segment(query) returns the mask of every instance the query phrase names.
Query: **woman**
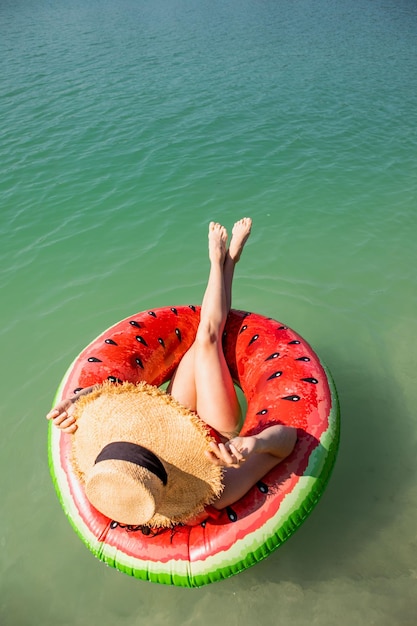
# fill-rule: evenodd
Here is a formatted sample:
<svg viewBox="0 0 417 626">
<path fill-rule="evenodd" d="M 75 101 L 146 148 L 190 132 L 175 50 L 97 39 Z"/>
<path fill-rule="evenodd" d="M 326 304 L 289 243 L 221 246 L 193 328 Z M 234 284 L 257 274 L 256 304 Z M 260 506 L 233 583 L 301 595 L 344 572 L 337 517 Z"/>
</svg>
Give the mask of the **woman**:
<svg viewBox="0 0 417 626">
<path fill-rule="evenodd" d="M 240 498 L 271 469 L 290 454 L 296 442 L 296 429 L 280 425 L 274 425 L 253 436 L 238 437 L 241 411 L 232 379 L 222 350 L 222 337 L 227 317 L 231 307 L 232 284 L 235 266 L 239 259 L 251 231 L 252 222 L 251 218 L 243 218 L 234 224 L 230 244 L 227 249 L 227 233 L 224 227 L 214 222 L 209 223 L 209 244 L 210 273 L 201 308 L 200 321 L 194 343 L 182 359 L 169 384 L 168 393 L 184 407 L 197 413 L 202 420 L 221 435 L 222 443 L 211 442 L 205 453 L 212 463 L 224 468 L 222 493 L 212 505 L 218 509 L 224 508 Z M 75 433 L 77 426 L 73 413 L 73 406 L 78 397 L 89 393 L 92 388 L 84 390 L 79 394 L 61 402 L 47 414 L 47 418 L 66 433 Z"/>
</svg>

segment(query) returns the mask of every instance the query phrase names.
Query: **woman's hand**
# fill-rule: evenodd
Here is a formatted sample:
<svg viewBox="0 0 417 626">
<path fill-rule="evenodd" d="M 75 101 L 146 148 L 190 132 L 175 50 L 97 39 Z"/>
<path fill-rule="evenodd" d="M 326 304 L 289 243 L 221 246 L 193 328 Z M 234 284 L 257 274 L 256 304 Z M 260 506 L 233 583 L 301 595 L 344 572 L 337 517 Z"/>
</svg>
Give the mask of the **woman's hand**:
<svg viewBox="0 0 417 626">
<path fill-rule="evenodd" d="M 63 432 L 71 434 L 75 432 L 77 428 L 76 420 L 73 416 L 73 399 L 66 399 L 58 403 L 46 416 L 47 420 L 52 420 L 52 422 L 56 427 L 60 428 Z"/>
<path fill-rule="evenodd" d="M 206 454 L 215 465 L 226 467 L 233 467 L 237 468 L 241 466 L 252 453 L 254 453 L 257 444 L 255 436 L 251 436 L 247 437 L 235 437 L 224 444 L 212 442 L 210 444 L 210 449 Z"/>
<path fill-rule="evenodd" d="M 73 415 L 73 406 L 79 397 L 89 394 L 94 389 L 94 385 L 81 390 L 75 395 L 59 402 L 46 416 L 47 420 L 52 420 L 53 424 L 62 430 L 66 433 L 73 434 L 77 429 L 76 421 Z"/>
</svg>

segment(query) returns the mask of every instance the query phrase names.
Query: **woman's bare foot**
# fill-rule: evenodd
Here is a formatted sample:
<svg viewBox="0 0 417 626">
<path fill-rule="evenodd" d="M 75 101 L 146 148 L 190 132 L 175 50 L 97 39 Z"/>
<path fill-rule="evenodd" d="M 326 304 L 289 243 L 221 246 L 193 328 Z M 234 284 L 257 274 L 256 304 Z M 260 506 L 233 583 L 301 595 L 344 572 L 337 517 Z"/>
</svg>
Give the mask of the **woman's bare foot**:
<svg viewBox="0 0 417 626">
<path fill-rule="evenodd" d="M 226 255 L 227 233 L 226 229 L 218 223 L 214 222 L 210 222 L 209 227 L 209 231 L 208 235 L 209 241 L 209 258 L 212 263 L 219 263 L 223 264 Z"/>
<path fill-rule="evenodd" d="M 252 218 L 245 217 L 235 223 L 232 232 L 232 236 L 229 248 L 229 254 L 232 260 L 236 263 L 239 261 L 244 246 L 250 234 L 251 230 L 252 222 Z"/>
</svg>

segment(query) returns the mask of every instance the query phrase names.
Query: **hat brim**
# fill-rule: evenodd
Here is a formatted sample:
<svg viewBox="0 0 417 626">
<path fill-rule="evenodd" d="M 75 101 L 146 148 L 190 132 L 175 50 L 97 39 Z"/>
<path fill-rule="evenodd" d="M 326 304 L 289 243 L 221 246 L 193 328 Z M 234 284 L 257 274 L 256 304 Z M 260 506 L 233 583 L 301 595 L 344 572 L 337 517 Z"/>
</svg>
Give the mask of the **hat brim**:
<svg viewBox="0 0 417 626">
<path fill-rule="evenodd" d="M 205 506 L 217 499 L 223 490 L 222 469 L 212 463 L 206 454 L 210 442 L 215 440 L 207 426 L 198 416 L 181 405 L 168 394 L 143 382 L 136 385 L 128 382 L 117 386 L 107 381 L 76 401 L 73 414 L 77 421 L 77 429 L 73 437 L 73 464 L 83 486 L 88 484 L 90 476 L 96 472 L 95 461 L 102 448 L 111 442 L 126 441 L 146 447 L 158 457 L 167 471 L 168 480 L 153 516 L 144 522 L 142 517 L 140 524 L 155 527 L 164 527 L 186 522 L 201 512 Z M 115 506 L 114 511 L 118 515 L 111 515 L 112 510 L 110 502 L 104 514 L 118 522 L 124 523 L 122 519 L 116 519 L 122 515 L 123 507 Z"/>
</svg>

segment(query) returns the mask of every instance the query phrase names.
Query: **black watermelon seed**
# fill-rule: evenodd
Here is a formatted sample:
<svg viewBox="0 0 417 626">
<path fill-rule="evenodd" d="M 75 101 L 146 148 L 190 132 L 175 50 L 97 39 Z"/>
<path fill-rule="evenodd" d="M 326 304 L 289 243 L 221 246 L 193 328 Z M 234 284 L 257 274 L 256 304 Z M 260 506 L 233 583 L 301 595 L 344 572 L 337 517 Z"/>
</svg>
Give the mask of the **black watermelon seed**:
<svg viewBox="0 0 417 626">
<path fill-rule="evenodd" d="M 282 398 L 282 399 L 290 401 L 296 402 L 300 400 L 300 396 L 296 395 L 291 395 L 287 396 Z"/>
<path fill-rule="evenodd" d="M 289 328 L 286 326 L 281 326 L 277 329 L 280 330 L 286 330 Z"/>
<path fill-rule="evenodd" d="M 226 511 L 229 518 L 231 522 L 236 522 L 238 518 L 236 512 L 230 507 L 226 507 Z"/>
<path fill-rule="evenodd" d="M 300 380 L 314 384 L 318 384 L 318 380 L 316 378 L 310 377 L 306 377 L 308 378 L 303 378 Z"/>
<path fill-rule="evenodd" d="M 110 524 L 110 528 L 113 529 L 117 528 L 118 526 L 118 522 L 114 521 L 113 520 Z"/>
<path fill-rule="evenodd" d="M 247 325 L 243 325 L 239 332 L 239 334 L 240 334 L 246 330 L 247 329 Z"/>
<path fill-rule="evenodd" d="M 141 368 L 144 369 L 144 367 L 143 363 L 139 357 L 136 357 L 135 360 L 136 364 Z"/>
<path fill-rule="evenodd" d="M 256 413 L 256 415 L 265 415 L 268 411 L 268 409 L 264 409 Z"/>
<path fill-rule="evenodd" d="M 310 360 L 310 358 L 306 356 L 301 357 L 294 359 L 298 361 L 309 362 Z"/>
<path fill-rule="evenodd" d="M 289 342 L 288 345 L 299 345 L 300 343 L 300 341 L 298 340 L 293 340 Z"/>
<path fill-rule="evenodd" d="M 159 342 L 161 346 L 165 348 L 165 344 L 163 339 L 162 338 L 158 338 L 158 342 Z"/>
<path fill-rule="evenodd" d="M 110 339 L 105 339 L 105 343 L 108 344 L 117 346 L 118 345 L 114 340 Z"/>
<path fill-rule="evenodd" d="M 267 380 L 271 380 L 279 377 L 282 375 L 282 371 L 278 371 L 269 376 Z"/>
<path fill-rule="evenodd" d="M 280 355 L 279 354 L 278 352 L 275 352 L 265 359 L 265 361 L 271 360 L 276 358 Z"/>
<path fill-rule="evenodd" d="M 141 336 L 136 336 L 136 340 L 140 343 L 147 347 L 148 345 L 144 338 Z"/>
<path fill-rule="evenodd" d="M 261 481 L 260 481 L 256 483 L 257 487 L 261 493 L 265 494 L 268 493 L 268 486 L 264 483 Z"/>
<path fill-rule="evenodd" d="M 205 528 L 207 523 L 207 522 L 205 519 L 202 523 L 201 521 L 201 524 L 200 524 L 202 528 Z"/>
<path fill-rule="evenodd" d="M 88 360 L 88 362 L 102 362 L 101 360 L 95 357 L 89 357 Z"/>
<path fill-rule="evenodd" d="M 130 325 L 135 326 L 133 327 L 141 328 L 141 324 L 138 322 L 134 320 L 129 321 Z"/>
<path fill-rule="evenodd" d="M 176 316 L 178 316 L 178 312 L 176 308 L 175 307 L 171 307 L 170 311 L 171 310 Z"/>
<path fill-rule="evenodd" d="M 108 376 L 107 379 L 108 380 L 113 383 L 117 383 L 121 384 L 123 381 L 120 379 L 114 376 Z"/>
<path fill-rule="evenodd" d="M 156 313 L 153 311 L 148 311 L 148 315 L 149 315 L 155 318 L 157 317 Z"/>
<path fill-rule="evenodd" d="M 150 528 L 146 526 L 142 526 L 140 529 L 143 535 L 147 536 L 150 535 L 151 530 L 150 529 Z"/>
<path fill-rule="evenodd" d="M 180 329 L 177 328 L 176 327 L 175 332 L 177 336 L 179 341 L 181 342 L 182 340 L 181 332 Z"/>
<path fill-rule="evenodd" d="M 77 394 L 84 388 L 80 387 L 76 387 L 78 388 L 74 389 L 73 393 L 76 394 Z"/>
<path fill-rule="evenodd" d="M 248 345 L 250 345 L 256 341 L 259 337 L 259 334 L 255 334 L 251 339 Z"/>
<path fill-rule="evenodd" d="M 196 307 L 193 305 L 188 305 L 189 308 L 194 312 L 196 312 Z"/>
</svg>

